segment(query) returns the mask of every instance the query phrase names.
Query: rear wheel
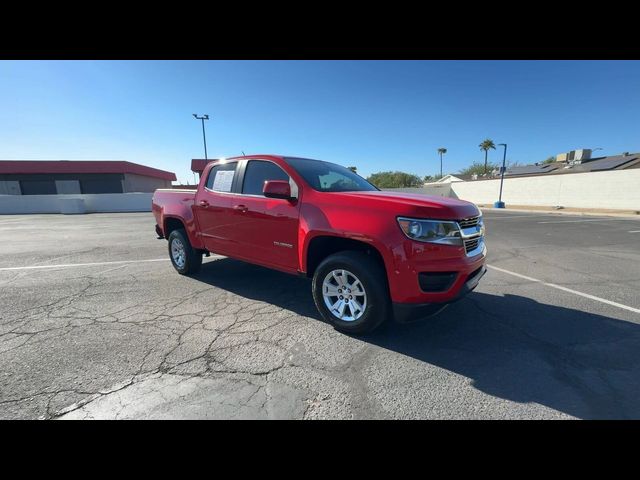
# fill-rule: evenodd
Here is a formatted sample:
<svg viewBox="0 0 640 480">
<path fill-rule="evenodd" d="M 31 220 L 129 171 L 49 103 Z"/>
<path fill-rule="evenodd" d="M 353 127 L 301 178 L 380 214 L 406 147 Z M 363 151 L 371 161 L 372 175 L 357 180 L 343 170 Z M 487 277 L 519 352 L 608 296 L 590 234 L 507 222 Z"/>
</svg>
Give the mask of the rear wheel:
<svg viewBox="0 0 640 480">
<path fill-rule="evenodd" d="M 185 275 L 196 273 L 200 270 L 202 263 L 202 255 L 201 251 L 197 250 L 192 247 L 184 230 L 182 229 L 176 229 L 171 232 L 168 239 L 168 246 L 171 262 L 178 273 Z"/>
<path fill-rule="evenodd" d="M 372 331 L 377 327 L 390 315 L 390 301 L 388 292 L 384 267 L 368 255 L 362 252 L 354 251 L 346 251 L 337 253 L 328 257 L 319 265 L 314 274 L 312 286 L 314 301 L 322 316 L 338 330 L 348 333 L 364 333 Z"/>
</svg>

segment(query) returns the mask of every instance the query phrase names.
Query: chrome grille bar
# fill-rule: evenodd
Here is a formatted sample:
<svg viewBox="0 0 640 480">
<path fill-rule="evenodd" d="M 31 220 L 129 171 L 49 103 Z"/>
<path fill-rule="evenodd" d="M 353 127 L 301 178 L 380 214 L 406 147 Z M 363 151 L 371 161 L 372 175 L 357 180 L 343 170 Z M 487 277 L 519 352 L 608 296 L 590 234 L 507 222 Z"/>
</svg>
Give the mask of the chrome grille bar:
<svg viewBox="0 0 640 480">
<path fill-rule="evenodd" d="M 458 221 L 458 225 L 459 224 L 461 229 L 464 229 L 469 228 L 475 226 L 479 223 L 481 217 L 479 216 L 475 216 Z"/>
<path fill-rule="evenodd" d="M 465 250 L 467 256 L 474 256 L 482 252 L 484 248 L 484 227 L 482 219 L 482 216 L 476 216 L 457 221 L 458 223 Z"/>
</svg>

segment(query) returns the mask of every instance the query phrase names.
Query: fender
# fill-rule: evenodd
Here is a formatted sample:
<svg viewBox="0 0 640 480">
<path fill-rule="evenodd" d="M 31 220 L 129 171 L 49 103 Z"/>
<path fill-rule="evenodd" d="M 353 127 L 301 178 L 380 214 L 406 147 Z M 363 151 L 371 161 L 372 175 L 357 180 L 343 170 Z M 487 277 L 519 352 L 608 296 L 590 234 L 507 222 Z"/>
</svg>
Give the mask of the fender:
<svg viewBox="0 0 640 480">
<path fill-rule="evenodd" d="M 195 192 L 186 190 L 156 190 L 153 198 L 154 214 L 157 210 L 156 218 L 164 236 L 167 237 L 166 233 L 167 219 L 174 219 L 178 220 L 183 224 L 191 245 L 195 248 L 204 250 L 204 246 L 197 232 L 197 227 L 193 213 L 192 207 L 195 199 Z M 166 197 L 171 196 L 171 201 L 162 201 Z"/>
</svg>

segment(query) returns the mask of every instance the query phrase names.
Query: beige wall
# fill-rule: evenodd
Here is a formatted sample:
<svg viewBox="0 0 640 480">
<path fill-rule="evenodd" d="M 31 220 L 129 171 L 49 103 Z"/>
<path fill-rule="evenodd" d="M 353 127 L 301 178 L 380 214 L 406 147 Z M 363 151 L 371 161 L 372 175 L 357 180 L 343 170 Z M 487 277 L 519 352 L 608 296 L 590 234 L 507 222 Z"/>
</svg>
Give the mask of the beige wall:
<svg viewBox="0 0 640 480">
<path fill-rule="evenodd" d="M 20 185 L 18 181 L 0 181 L 0 195 L 21 195 Z"/>
<path fill-rule="evenodd" d="M 171 188 L 171 181 L 163 180 L 158 178 L 136 175 L 137 174 L 124 173 L 123 190 L 125 193 L 134 192 L 153 192 L 157 189 L 162 188 Z"/>
<path fill-rule="evenodd" d="M 56 180 L 56 190 L 58 194 L 81 194 L 80 182 L 77 180 Z"/>
</svg>

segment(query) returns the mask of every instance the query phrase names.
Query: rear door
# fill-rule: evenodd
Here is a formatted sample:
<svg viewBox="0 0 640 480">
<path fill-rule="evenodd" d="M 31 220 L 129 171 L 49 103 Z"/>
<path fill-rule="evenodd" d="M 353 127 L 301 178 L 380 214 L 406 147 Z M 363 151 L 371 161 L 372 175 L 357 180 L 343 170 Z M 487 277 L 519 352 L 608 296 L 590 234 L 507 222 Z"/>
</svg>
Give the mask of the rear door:
<svg viewBox="0 0 640 480">
<path fill-rule="evenodd" d="M 233 227 L 230 232 L 232 245 L 238 248 L 237 255 L 250 261 L 294 271 L 298 270 L 297 240 L 298 230 L 299 202 L 282 199 L 267 198 L 261 193 L 266 180 L 283 180 L 293 182 L 285 171 L 274 162 L 266 160 L 248 160 L 244 166 L 241 185 L 239 185 L 239 193 L 232 196 Z M 297 187 L 293 183 L 292 191 L 297 191 Z"/>
<path fill-rule="evenodd" d="M 232 222 L 231 197 L 233 189 L 237 182 L 237 173 L 238 161 L 215 164 L 209 171 L 206 181 L 198 190 L 194 204 L 194 212 L 202 240 L 206 248 L 212 252 L 222 254 L 230 254 L 234 251 L 230 233 L 230 226 Z"/>
</svg>

